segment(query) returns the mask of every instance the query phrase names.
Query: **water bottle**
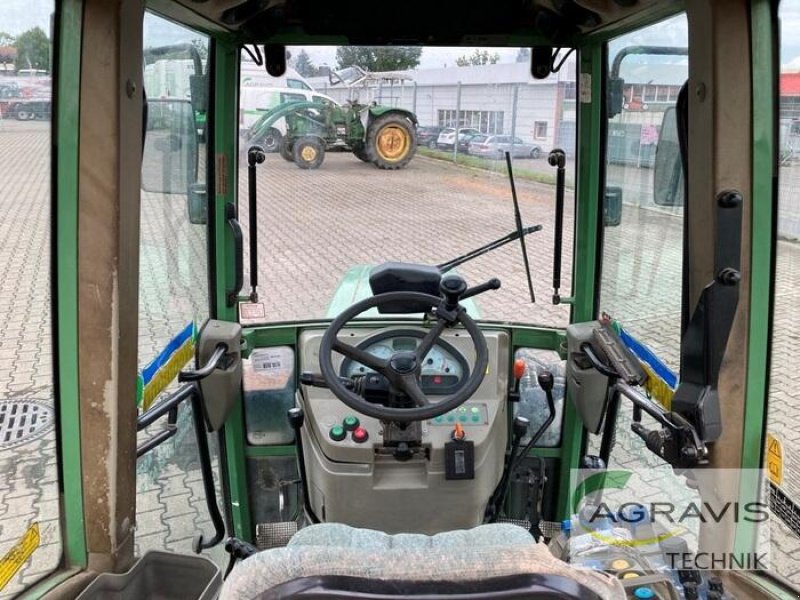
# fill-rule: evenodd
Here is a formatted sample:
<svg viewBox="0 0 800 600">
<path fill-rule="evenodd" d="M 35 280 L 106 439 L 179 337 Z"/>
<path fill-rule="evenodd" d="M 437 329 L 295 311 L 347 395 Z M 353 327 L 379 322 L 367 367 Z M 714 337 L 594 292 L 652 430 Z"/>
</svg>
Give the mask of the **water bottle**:
<svg viewBox="0 0 800 600">
<path fill-rule="evenodd" d="M 565 560 L 568 558 L 570 534 L 571 534 L 571 519 L 564 519 L 561 524 L 561 529 L 558 535 L 552 538 L 548 546 L 551 553 L 558 559 Z"/>
</svg>

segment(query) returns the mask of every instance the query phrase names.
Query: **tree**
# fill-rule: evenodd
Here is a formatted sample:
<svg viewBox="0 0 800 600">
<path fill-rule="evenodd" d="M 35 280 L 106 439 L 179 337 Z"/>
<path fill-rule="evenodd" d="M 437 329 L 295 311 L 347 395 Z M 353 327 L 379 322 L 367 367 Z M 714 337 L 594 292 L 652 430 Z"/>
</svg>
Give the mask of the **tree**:
<svg viewBox="0 0 800 600">
<path fill-rule="evenodd" d="M 0 47 L 10 46 L 14 46 L 14 37 L 6 32 L 0 30 Z"/>
<path fill-rule="evenodd" d="M 525 63 L 530 62 L 531 54 L 529 48 L 520 48 L 516 57 L 516 63 Z"/>
<path fill-rule="evenodd" d="M 26 68 L 41 69 L 50 72 L 51 43 L 45 32 L 39 27 L 35 27 L 22 33 L 16 38 L 15 43 L 17 50 L 17 57 L 16 64 L 17 70 Z"/>
<path fill-rule="evenodd" d="M 485 48 L 483 51 L 475 49 L 471 56 L 464 55 L 456 59 L 456 63 L 459 67 L 468 66 L 492 64 L 496 64 L 500 59 L 499 53 L 490 54 Z"/>
<path fill-rule="evenodd" d="M 422 52 L 422 47 L 363 47 L 343 46 L 336 49 L 337 69 L 342 69 L 354 65 L 370 72 L 406 70 L 414 68 L 419 65 Z"/>
<path fill-rule="evenodd" d="M 294 62 L 294 68 L 302 77 L 313 77 L 318 75 L 318 68 L 313 63 L 305 50 L 301 50 Z"/>
</svg>

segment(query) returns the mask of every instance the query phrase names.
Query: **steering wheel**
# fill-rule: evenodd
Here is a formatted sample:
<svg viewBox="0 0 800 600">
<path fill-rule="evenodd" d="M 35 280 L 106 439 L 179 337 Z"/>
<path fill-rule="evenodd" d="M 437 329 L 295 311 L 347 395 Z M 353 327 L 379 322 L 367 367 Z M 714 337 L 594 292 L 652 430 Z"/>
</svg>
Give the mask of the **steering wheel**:
<svg viewBox="0 0 800 600">
<path fill-rule="evenodd" d="M 451 297 L 446 301 L 439 297 L 418 292 L 401 291 L 379 294 L 356 303 L 342 313 L 332 322 L 322 338 L 320 349 L 320 365 L 322 377 L 335 396 L 352 409 L 362 414 L 386 421 L 405 423 L 429 419 L 446 413 L 462 404 L 475 393 L 485 377 L 488 361 L 488 350 L 485 337 L 476 323 L 457 302 L 457 296 Z M 414 303 L 436 309 L 436 322 L 421 341 L 415 351 L 397 351 L 388 359 L 379 358 L 366 351 L 341 341 L 336 336 L 348 322 L 369 309 L 398 303 Z M 465 384 L 457 391 L 433 404 L 421 389 L 419 382 L 423 360 L 445 329 L 460 322 L 469 334 L 476 352 L 476 361 Z M 346 388 L 333 367 L 331 355 L 333 350 L 376 371 L 387 379 L 394 390 L 403 393 L 413 401 L 414 407 L 388 407 L 368 402 L 361 396 Z M 454 277 L 442 280 L 443 292 L 451 280 L 457 280 L 463 290 L 467 288 L 462 279 Z"/>
</svg>

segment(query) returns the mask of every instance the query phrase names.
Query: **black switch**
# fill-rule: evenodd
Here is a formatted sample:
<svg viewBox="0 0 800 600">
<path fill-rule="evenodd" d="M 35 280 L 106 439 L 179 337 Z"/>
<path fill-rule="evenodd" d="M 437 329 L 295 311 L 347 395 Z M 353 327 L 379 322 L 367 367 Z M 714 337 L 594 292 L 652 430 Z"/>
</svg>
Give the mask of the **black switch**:
<svg viewBox="0 0 800 600">
<path fill-rule="evenodd" d="M 474 479 L 474 443 L 471 441 L 452 441 L 445 444 L 445 467 L 447 480 L 455 480 Z"/>
</svg>

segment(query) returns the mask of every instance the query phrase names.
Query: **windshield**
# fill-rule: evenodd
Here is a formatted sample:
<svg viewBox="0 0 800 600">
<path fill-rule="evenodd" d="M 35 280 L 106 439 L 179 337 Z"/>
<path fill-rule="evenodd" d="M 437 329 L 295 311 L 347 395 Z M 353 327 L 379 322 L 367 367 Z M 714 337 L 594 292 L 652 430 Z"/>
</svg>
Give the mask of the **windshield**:
<svg viewBox="0 0 800 600">
<path fill-rule="evenodd" d="M 470 300 L 468 311 L 481 319 L 518 322 L 563 327 L 569 322 L 569 306 L 552 304 L 553 234 L 556 171 L 546 160 L 548 151 L 561 147 L 567 154 L 567 182 L 564 251 L 561 296 L 570 295 L 575 137 L 575 55 L 569 57 L 560 72 L 542 81 L 531 78 L 528 49 L 492 48 L 474 54 L 471 48 L 403 48 L 382 49 L 355 47 L 289 47 L 289 66 L 301 75 L 316 92 L 332 97 L 340 106 L 288 105 L 248 106 L 248 95 L 242 94 L 241 115 L 262 110 L 258 128 L 240 127 L 239 213 L 247 237 L 249 231 L 247 150 L 256 143 L 267 151 L 265 162 L 256 169 L 258 200 L 258 309 L 241 314 L 243 323 L 328 319 L 372 293 L 369 279 L 373 268 L 388 261 L 439 266 L 499 240 L 497 247 L 451 269 L 473 286 L 498 277 L 503 287 Z M 491 154 L 471 154 L 469 141 L 484 141 L 491 135 L 505 135 L 508 143 Z M 505 151 L 511 161 L 527 255 L 523 256 L 520 240 L 507 238 L 518 229 Z M 257 85 L 268 88 L 271 79 L 264 71 Z M 440 132 L 430 138 L 418 135 L 430 129 Z M 346 83 L 358 79 L 358 95 Z M 532 302 L 526 261 L 536 302 Z"/>
</svg>

